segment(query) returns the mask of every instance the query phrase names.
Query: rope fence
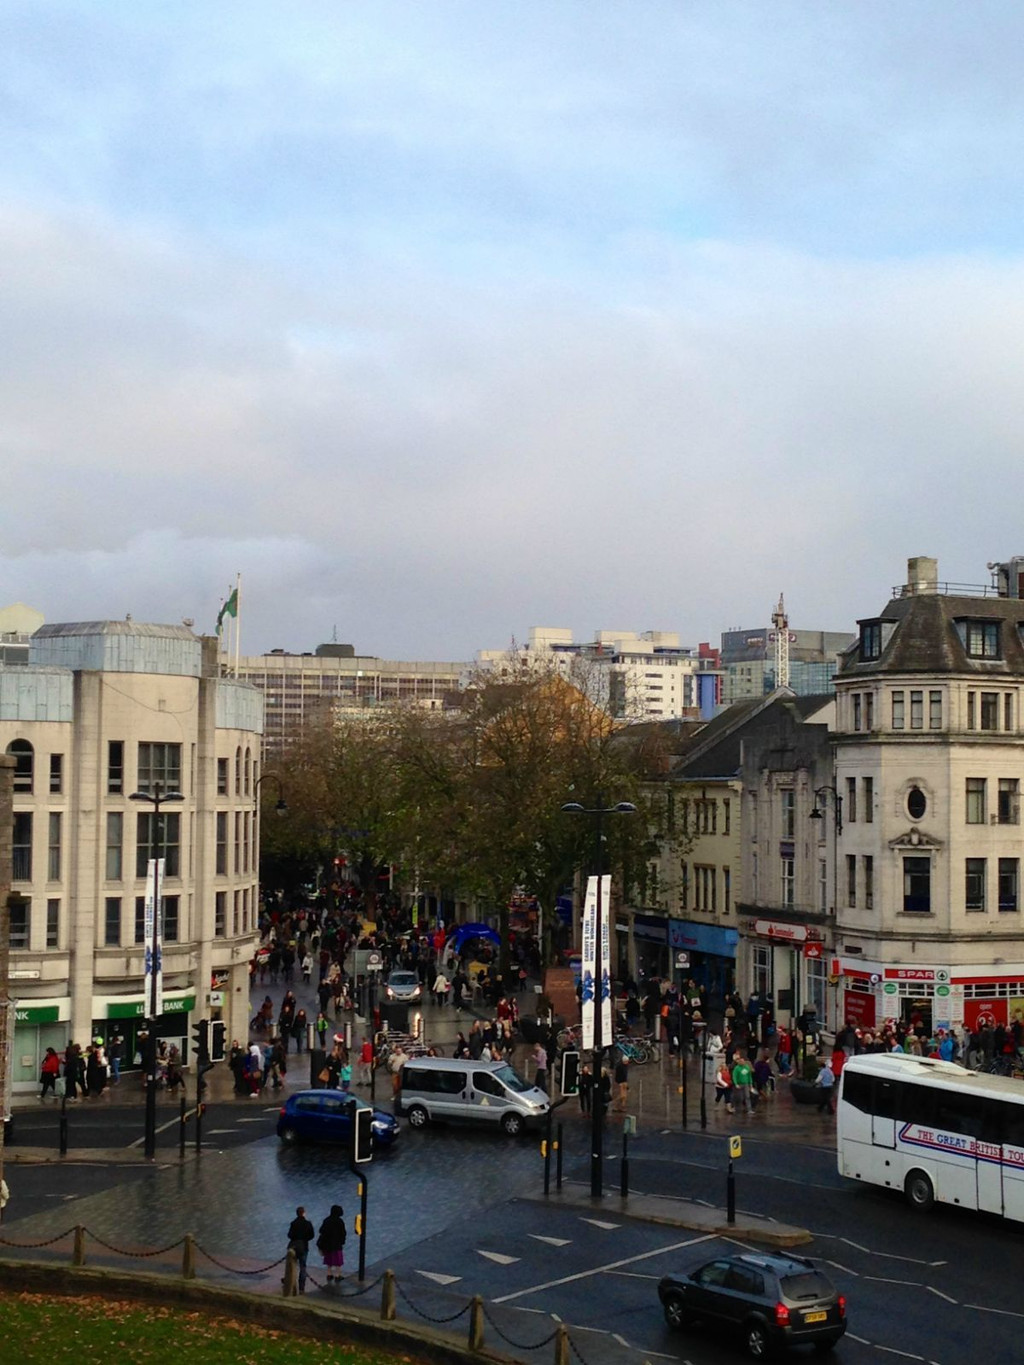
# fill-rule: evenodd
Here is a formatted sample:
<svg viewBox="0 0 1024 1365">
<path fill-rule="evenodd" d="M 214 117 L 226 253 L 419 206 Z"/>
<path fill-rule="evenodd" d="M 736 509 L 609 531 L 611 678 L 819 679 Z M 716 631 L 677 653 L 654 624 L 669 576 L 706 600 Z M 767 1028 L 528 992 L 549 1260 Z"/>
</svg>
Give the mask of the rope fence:
<svg viewBox="0 0 1024 1365">
<path fill-rule="evenodd" d="M 557 1324 L 549 1333 L 533 1343 L 519 1340 L 500 1325 L 480 1295 L 475 1295 L 450 1312 L 430 1311 L 422 1302 L 409 1295 L 389 1269 L 367 1283 L 350 1279 L 343 1283 L 327 1285 L 307 1269 L 303 1275 L 294 1249 L 272 1262 L 252 1269 L 232 1266 L 197 1243 L 191 1232 L 160 1248 L 143 1249 L 119 1247 L 79 1224 L 47 1239 L 23 1242 L 0 1235 L 0 1246 L 17 1251 L 47 1248 L 70 1237 L 74 1239 L 70 1263 L 76 1268 L 84 1266 L 89 1242 L 110 1254 L 136 1260 L 154 1260 L 181 1249 L 180 1278 L 196 1281 L 196 1263 L 199 1256 L 222 1272 L 243 1277 L 267 1277 L 284 1267 L 277 1291 L 287 1297 L 298 1296 L 300 1279 L 323 1291 L 316 1301 L 321 1308 L 332 1300 L 360 1298 L 380 1288 L 379 1308 L 363 1304 L 349 1311 L 371 1315 L 384 1323 L 398 1319 L 397 1306 L 399 1299 L 409 1314 L 437 1327 L 446 1327 L 469 1315 L 468 1346 L 472 1352 L 485 1352 L 485 1324 L 496 1337 L 518 1352 L 539 1352 L 554 1344 L 553 1365 L 571 1365 L 570 1354 L 582 1365 L 588 1365 L 563 1324 Z"/>
</svg>

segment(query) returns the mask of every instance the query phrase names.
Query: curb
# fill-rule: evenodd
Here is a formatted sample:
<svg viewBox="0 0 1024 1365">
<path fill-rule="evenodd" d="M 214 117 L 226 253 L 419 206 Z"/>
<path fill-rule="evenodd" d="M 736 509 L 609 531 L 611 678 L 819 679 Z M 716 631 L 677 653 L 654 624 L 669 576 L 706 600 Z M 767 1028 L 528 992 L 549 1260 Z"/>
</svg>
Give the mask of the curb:
<svg viewBox="0 0 1024 1365">
<path fill-rule="evenodd" d="M 176 1304 L 200 1309 L 212 1315 L 250 1322 L 294 1336 L 355 1345 L 390 1352 L 397 1358 L 408 1357 L 438 1365 L 457 1362 L 463 1365 L 491 1361 L 498 1365 L 514 1365 L 513 1358 L 486 1348 L 476 1350 L 429 1327 L 372 1319 L 368 1310 L 324 1308 L 304 1300 L 278 1298 L 138 1272 L 83 1267 L 73 1268 L 35 1262 L 13 1262 L 0 1259 L 0 1292 L 30 1292 L 57 1297 L 83 1295 L 145 1303 Z"/>
<path fill-rule="evenodd" d="M 544 1198 L 524 1197 L 526 1201 L 536 1204 L 584 1209 L 592 1213 L 603 1213 L 647 1224 L 675 1227 L 738 1240 L 756 1242 L 781 1248 L 797 1247 L 813 1241 L 813 1235 L 806 1229 L 791 1225 L 763 1222 L 741 1215 L 735 1223 L 729 1223 L 723 1210 L 688 1204 L 684 1201 L 647 1195 L 608 1196 L 599 1202 L 589 1195 L 576 1195 L 563 1191 Z"/>
</svg>

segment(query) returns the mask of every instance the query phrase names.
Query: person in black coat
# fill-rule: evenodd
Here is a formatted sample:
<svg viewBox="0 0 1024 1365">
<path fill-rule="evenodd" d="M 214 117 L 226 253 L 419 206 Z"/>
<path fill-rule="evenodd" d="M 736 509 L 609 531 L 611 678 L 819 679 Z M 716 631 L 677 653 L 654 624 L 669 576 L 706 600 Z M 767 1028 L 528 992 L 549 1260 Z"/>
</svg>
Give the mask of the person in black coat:
<svg viewBox="0 0 1024 1365">
<path fill-rule="evenodd" d="M 336 1204 L 331 1207 L 330 1214 L 324 1219 L 320 1227 L 316 1245 L 321 1254 L 328 1273 L 326 1277 L 327 1283 L 341 1282 L 342 1276 L 339 1272 L 344 1263 L 343 1249 L 347 1238 L 347 1231 L 343 1216 L 343 1207 Z"/>
<path fill-rule="evenodd" d="M 309 1245 L 314 1236 L 314 1227 L 306 1216 L 304 1206 L 299 1206 L 296 1210 L 296 1216 L 288 1227 L 288 1249 L 294 1251 L 298 1267 L 298 1292 L 304 1295 L 307 1276 L 307 1260 Z"/>
</svg>

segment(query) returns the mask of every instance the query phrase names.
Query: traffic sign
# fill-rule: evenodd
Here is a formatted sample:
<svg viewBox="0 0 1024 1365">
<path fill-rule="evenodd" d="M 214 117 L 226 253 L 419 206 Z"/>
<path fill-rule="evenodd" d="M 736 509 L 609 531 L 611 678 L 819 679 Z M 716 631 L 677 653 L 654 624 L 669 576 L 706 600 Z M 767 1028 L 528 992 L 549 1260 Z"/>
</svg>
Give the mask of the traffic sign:
<svg viewBox="0 0 1024 1365">
<path fill-rule="evenodd" d="M 367 970 L 376 971 L 383 970 L 383 958 L 381 953 L 376 951 L 371 951 L 368 955 L 366 961 Z"/>
<path fill-rule="evenodd" d="M 742 1141 L 739 1135 L 730 1136 L 729 1143 L 729 1153 L 730 1159 L 739 1159 L 742 1155 Z"/>
<path fill-rule="evenodd" d="M 675 964 L 676 968 L 687 968 L 690 964 L 690 957 L 688 952 L 682 951 L 678 951 L 675 956 Z"/>
</svg>

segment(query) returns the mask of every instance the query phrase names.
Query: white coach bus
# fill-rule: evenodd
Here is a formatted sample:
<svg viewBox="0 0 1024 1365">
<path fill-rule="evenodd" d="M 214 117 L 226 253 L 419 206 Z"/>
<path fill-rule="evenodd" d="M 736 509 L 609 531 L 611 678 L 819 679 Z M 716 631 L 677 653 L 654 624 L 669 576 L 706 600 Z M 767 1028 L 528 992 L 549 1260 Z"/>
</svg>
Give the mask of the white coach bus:
<svg viewBox="0 0 1024 1365">
<path fill-rule="evenodd" d="M 1024 1222 L 1024 1082 L 968 1071 L 952 1063 L 897 1054 L 872 1054 L 850 1058 L 842 1068 L 837 1111 L 838 1172 L 845 1177 L 902 1191 L 915 1209 L 926 1210 L 936 1201 L 982 1210 Z"/>
</svg>

